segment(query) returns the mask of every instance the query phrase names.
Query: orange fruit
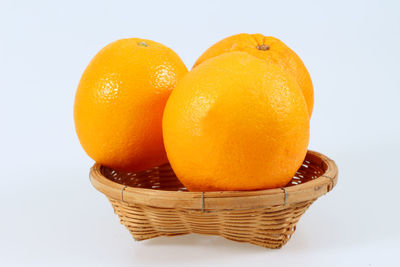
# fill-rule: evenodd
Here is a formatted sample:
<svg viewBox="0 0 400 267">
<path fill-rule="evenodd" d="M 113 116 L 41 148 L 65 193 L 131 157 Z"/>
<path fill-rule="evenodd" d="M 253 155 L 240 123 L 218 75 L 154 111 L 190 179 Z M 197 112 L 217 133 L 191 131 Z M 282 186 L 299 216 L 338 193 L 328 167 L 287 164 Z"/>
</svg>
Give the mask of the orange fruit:
<svg viewBox="0 0 400 267">
<path fill-rule="evenodd" d="M 243 33 L 228 37 L 215 44 L 205 51 L 198 59 L 194 65 L 194 67 L 208 59 L 219 55 L 223 53 L 235 51 L 243 51 L 271 63 L 277 64 L 283 69 L 291 73 L 295 78 L 300 87 L 301 88 L 308 106 L 309 117 L 311 117 L 314 100 L 313 85 L 309 74 L 304 64 L 298 55 L 281 41 L 276 38 L 259 34 L 247 34 Z"/>
<path fill-rule="evenodd" d="M 97 162 L 114 169 L 132 171 L 138 171 L 157 166 L 167 161 L 162 136 L 162 115 L 167 99 L 179 80 L 187 73 L 187 69 L 177 54 L 169 48 L 157 42 L 136 38 L 117 40 L 103 48 L 91 61 L 82 75 L 76 94 L 74 108 L 75 128 L 81 144 L 88 155 Z"/>
<path fill-rule="evenodd" d="M 231 52 L 209 59 L 192 70 L 180 81 L 168 100 L 164 111 L 163 124 L 164 142 L 169 161 L 178 178 L 190 191 L 249 190 L 274 188 L 286 185 L 291 179 L 304 160 L 307 150 L 309 135 L 309 120 L 306 102 L 298 85 L 291 74 L 283 70 L 275 64 L 270 64 L 245 52 Z"/>
</svg>

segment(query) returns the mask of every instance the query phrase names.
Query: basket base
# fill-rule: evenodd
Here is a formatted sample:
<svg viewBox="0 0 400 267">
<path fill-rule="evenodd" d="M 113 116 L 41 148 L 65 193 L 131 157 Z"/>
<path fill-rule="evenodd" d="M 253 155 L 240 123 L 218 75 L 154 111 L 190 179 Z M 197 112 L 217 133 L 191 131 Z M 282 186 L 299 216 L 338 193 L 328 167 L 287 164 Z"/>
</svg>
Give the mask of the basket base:
<svg viewBox="0 0 400 267">
<path fill-rule="evenodd" d="M 204 212 L 197 210 L 160 208 L 156 207 L 137 205 L 131 205 L 122 201 L 109 198 L 115 212 L 119 217 L 121 222 L 130 232 L 135 240 L 139 241 L 153 238 L 161 236 L 170 236 L 183 235 L 192 233 L 210 235 L 218 235 L 230 240 L 240 242 L 245 242 L 268 248 L 279 248 L 286 244 L 296 229 L 296 225 L 299 219 L 315 199 L 309 201 L 301 202 L 289 205 L 281 205 L 256 209 L 238 210 L 208 210 Z"/>
</svg>

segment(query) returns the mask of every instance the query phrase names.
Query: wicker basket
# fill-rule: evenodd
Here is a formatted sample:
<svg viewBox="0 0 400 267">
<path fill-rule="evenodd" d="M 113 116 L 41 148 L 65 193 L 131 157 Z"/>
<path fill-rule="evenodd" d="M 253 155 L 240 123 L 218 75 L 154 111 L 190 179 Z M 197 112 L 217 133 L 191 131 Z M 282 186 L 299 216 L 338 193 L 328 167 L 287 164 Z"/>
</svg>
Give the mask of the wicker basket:
<svg viewBox="0 0 400 267">
<path fill-rule="evenodd" d="M 317 152 L 309 151 L 303 164 L 289 184 L 284 188 L 250 191 L 188 192 L 178 180 L 168 164 L 139 173 L 128 173 L 118 172 L 100 165 L 96 164 L 91 168 L 90 175 L 93 186 L 108 197 L 122 224 L 126 226 L 136 241 L 162 236 L 182 235 L 191 233 L 215 235 L 219 235 L 231 240 L 250 243 L 270 248 L 280 248 L 289 240 L 296 228 L 296 224 L 301 216 L 312 203 L 319 197 L 330 191 L 335 185 L 337 181 L 337 168 L 333 160 Z"/>
</svg>

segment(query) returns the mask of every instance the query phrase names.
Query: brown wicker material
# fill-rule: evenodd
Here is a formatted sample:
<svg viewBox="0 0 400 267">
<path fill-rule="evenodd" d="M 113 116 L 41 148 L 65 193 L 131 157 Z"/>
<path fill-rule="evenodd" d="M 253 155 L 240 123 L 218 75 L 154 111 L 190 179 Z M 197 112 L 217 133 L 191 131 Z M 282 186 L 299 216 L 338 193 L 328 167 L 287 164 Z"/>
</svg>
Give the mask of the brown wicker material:
<svg viewBox="0 0 400 267">
<path fill-rule="evenodd" d="M 303 164 L 289 184 L 284 188 L 250 191 L 188 192 L 178 180 L 168 164 L 140 173 L 117 172 L 97 164 L 93 166 L 90 172 L 91 181 L 94 187 L 107 196 L 112 204 L 115 212 L 119 217 L 122 224 L 128 228 L 135 240 L 143 240 L 159 236 L 167 236 L 182 235 L 191 233 L 219 235 L 231 240 L 250 243 L 270 248 L 280 248 L 288 241 L 296 228 L 296 224 L 301 216 L 312 203 L 320 196 L 330 191 L 335 185 L 337 181 L 337 168 L 334 162 L 320 153 L 309 151 Z"/>
</svg>

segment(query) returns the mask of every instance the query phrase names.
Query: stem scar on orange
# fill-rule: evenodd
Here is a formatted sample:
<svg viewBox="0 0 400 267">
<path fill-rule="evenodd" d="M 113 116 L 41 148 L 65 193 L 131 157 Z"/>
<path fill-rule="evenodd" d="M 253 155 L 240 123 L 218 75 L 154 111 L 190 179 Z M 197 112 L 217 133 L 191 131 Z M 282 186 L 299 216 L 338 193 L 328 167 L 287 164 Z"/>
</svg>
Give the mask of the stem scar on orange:
<svg viewBox="0 0 400 267">
<path fill-rule="evenodd" d="M 162 115 L 167 99 L 179 80 L 187 73 L 187 69 L 177 54 L 169 48 L 154 41 L 136 38 L 117 40 L 103 48 L 91 61 L 82 75 L 75 97 L 74 112 L 75 128 L 81 144 L 88 155 L 97 162 L 109 167 L 120 170 L 135 171 L 143 170 L 157 166 L 167 161 L 162 135 Z"/>
<path fill-rule="evenodd" d="M 302 90 L 304 96 L 308 107 L 309 117 L 311 117 L 313 108 L 314 98 L 313 85 L 309 74 L 304 64 L 298 55 L 281 41 L 276 38 L 259 34 L 249 34 L 243 33 L 228 37 L 216 43 L 209 48 L 199 57 L 194 65 L 194 67 L 211 58 L 227 52 L 238 51 L 246 52 L 270 63 L 275 63 L 285 70 L 292 74 Z"/>
</svg>

